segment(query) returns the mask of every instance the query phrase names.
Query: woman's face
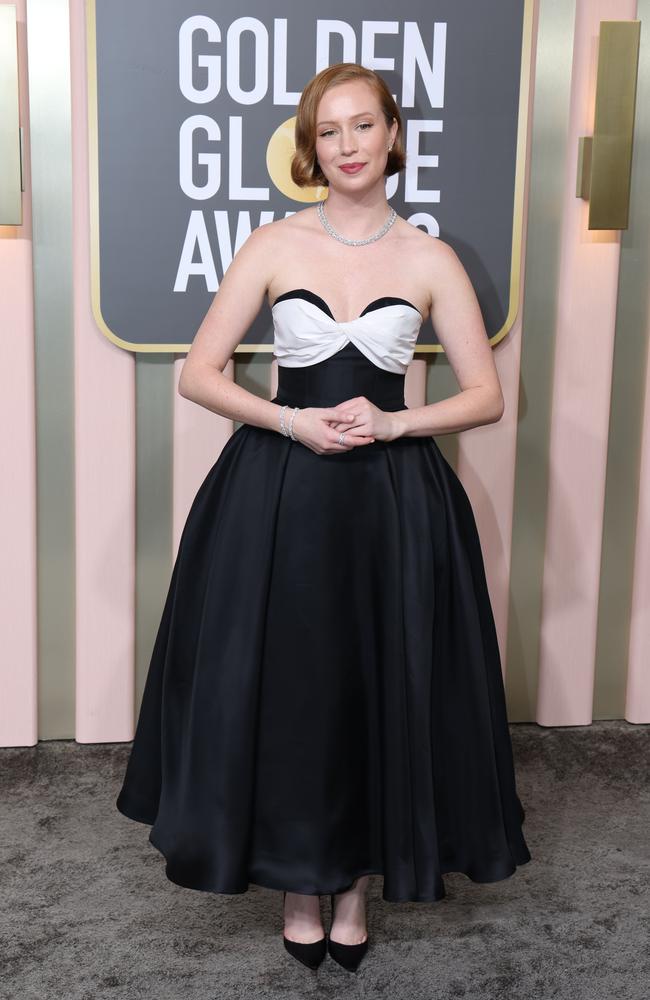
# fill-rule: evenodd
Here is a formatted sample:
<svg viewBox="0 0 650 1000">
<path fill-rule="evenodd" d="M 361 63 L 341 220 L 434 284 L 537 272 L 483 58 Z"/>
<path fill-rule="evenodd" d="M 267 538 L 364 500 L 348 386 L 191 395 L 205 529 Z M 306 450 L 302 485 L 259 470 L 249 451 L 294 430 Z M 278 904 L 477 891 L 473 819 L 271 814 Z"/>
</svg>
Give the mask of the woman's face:
<svg viewBox="0 0 650 1000">
<path fill-rule="evenodd" d="M 388 154 L 388 146 L 393 143 L 398 126 L 395 120 L 388 130 L 377 96 L 372 87 L 364 81 L 358 80 L 334 86 L 323 95 L 319 104 L 316 117 L 316 155 L 322 171 L 331 186 L 342 191 L 366 190 L 379 181 L 384 182 L 384 171 Z"/>
</svg>

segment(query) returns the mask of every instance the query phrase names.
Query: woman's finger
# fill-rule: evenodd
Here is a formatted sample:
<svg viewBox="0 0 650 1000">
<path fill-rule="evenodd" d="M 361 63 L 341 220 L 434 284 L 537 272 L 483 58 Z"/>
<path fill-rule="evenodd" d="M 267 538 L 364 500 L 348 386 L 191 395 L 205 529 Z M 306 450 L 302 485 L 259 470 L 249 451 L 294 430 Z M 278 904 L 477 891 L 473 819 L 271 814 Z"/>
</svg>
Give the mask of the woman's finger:
<svg viewBox="0 0 650 1000">
<path fill-rule="evenodd" d="M 330 444 L 341 450 L 350 450 L 350 448 L 371 443 L 375 440 L 372 436 L 355 434 L 349 432 L 345 432 L 345 436 L 342 443 L 339 442 L 339 435 L 330 440 Z"/>
<path fill-rule="evenodd" d="M 356 413 L 346 407 L 336 406 L 337 407 L 323 408 L 322 413 L 328 421 L 332 421 L 343 422 L 347 424 L 351 423 L 356 417 Z"/>
</svg>

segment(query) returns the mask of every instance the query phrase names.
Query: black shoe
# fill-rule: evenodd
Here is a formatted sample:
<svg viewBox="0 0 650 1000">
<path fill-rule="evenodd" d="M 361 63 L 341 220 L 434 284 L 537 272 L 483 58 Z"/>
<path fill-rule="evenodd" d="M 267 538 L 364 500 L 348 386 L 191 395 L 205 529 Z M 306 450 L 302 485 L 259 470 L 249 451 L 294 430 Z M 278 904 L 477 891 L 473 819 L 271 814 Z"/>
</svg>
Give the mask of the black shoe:
<svg viewBox="0 0 650 1000">
<path fill-rule="evenodd" d="M 325 936 L 317 941 L 308 943 L 296 942 L 289 939 L 283 934 L 284 945 L 287 951 L 295 958 L 311 969 L 316 969 L 321 963 L 325 957 L 327 951 L 326 940 Z M 283 895 L 283 908 L 286 897 L 286 890 Z"/>
<path fill-rule="evenodd" d="M 363 942 L 356 944 L 345 944 L 332 940 L 330 931 L 327 945 L 330 956 L 340 965 L 348 971 L 356 971 L 367 951 L 368 945 L 368 938 Z M 332 923 L 334 919 L 335 899 L 335 894 L 330 894 L 331 906 L 331 911 Z"/>
</svg>

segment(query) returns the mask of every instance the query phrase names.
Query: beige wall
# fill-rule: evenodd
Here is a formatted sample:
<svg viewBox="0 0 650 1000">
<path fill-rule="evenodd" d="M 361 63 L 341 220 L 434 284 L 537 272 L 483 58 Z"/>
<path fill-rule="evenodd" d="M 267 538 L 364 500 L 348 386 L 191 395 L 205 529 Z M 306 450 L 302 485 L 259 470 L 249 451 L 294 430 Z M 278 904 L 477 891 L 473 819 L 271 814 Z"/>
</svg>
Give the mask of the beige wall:
<svg viewBox="0 0 650 1000">
<path fill-rule="evenodd" d="M 503 660 L 510 719 L 551 726 L 586 725 L 594 719 L 623 718 L 642 724 L 650 721 L 650 382 L 648 365 L 650 188 L 650 0 L 542 0 L 534 5 L 533 44 L 523 94 L 529 114 L 521 243 L 522 303 L 513 330 L 493 348 L 507 403 L 500 423 L 437 439 L 470 494 L 479 527 Z M 85 3 L 81 0 L 18 0 L 21 121 L 25 131 L 24 225 L 0 228 L 0 326 L 2 337 L 0 533 L 3 558 L 1 585 L 0 746 L 32 745 L 40 739 L 74 738 L 80 742 L 129 741 L 182 525 L 195 491 L 232 431 L 232 423 L 186 401 L 175 392 L 182 360 L 169 355 L 131 354 L 110 343 L 95 326 L 90 305 Z M 575 197 L 578 136 L 591 134 L 599 20 L 637 18 L 642 22 L 630 227 L 624 232 L 588 232 L 585 204 Z M 456 392 L 457 384 L 443 354 L 415 360 L 407 377 L 408 404 L 417 406 Z M 269 354 L 239 354 L 226 371 L 248 390 L 271 395 L 278 375 Z"/>
</svg>

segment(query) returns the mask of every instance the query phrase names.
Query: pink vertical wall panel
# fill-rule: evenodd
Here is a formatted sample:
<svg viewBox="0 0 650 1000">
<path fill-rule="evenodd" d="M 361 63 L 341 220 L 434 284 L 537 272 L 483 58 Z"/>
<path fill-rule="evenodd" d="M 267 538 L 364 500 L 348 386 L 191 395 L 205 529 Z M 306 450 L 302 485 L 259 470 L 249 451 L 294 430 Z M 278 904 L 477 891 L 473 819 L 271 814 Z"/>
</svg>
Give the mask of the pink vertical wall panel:
<svg viewBox="0 0 650 1000">
<path fill-rule="evenodd" d="M 0 549 L 2 556 L 0 579 L 0 633 L 2 637 L 2 654 L 0 658 L 0 745 L 7 747 L 36 745 L 38 739 L 37 674 L 36 486 L 34 348 L 30 150 L 25 0 L 16 0 L 17 19 L 20 121 L 24 131 L 24 170 L 23 225 L 19 227 L 0 227 L 0 329 L 2 333 L 3 361 L 0 377 Z"/>
<path fill-rule="evenodd" d="M 91 310 L 90 285 L 90 248 L 85 8 L 83 0 L 70 0 L 74 216 L 73 233 L 75 392 L 76 647 L 76 740 L 81 743 L 131 740 L 134 720 L 135 538 L 135 402 L 134 355 L 112 344 L 98 329 Z"/>
<path fill-rule="evenodd" d="M 578 0 L 571 98 L 569 155 L 566 170 L 549 452 L 550 471 L 542 604 L 537 722 L 549 726 L 591 723 L 610 398 L 619 260 L 619 232 L 588 232 L 587 205 L 574 196 L 578 137 L 592 132 L 599 20 L 636 17 L 637 0 Z M 135 356 L 111 343 L 97 327 L 91 307 L 85 0 L 70 0 L 74 211 L 73 225 L 75 392 L 76 654 L 76 740 L 83 742 L 130 741 L 134 727 L 135 533 Z M 4 642 L 0 659 L 0 746 L 31 746 L 38 741 L 37 695 L 36 476 L 31 196 L 25 1 L 18 0 L 21 119 L 25 143 L 24 225 L 0 228 L 0 324 L 5 352 L 0 385 L 0 552 L 0 624 Z M 519 315 L 508 335 L 493 350 L 507 406 L 500 422 L 460 434 L 458 472 L 471 500 L 479 529 L 501 651 L 506 638 L 522 328 Z M 650 356 L 647 374 L 630 639 L 626 718 L 637 724 L 650 720 Z M 173 487 L 173 554 L 195 493 L 232 433 L 233 423 L 183 398 L 176 392 L 183 358 L 174 362 Z M 405 386 L 407 406 L 425 405 L 427 362 L 419 357 L 409 367 Z M 269 366 L 270 398 L 277 392 L 277 361 Z M 524 175 L 524 249 L 528 190 L 528 153 Z M 225 372 L 234 378 L 234 359 Z"/>
<path fill-rule="evenodd" d="M 200 485 L 210 469 L 215 463 L 232 432 L 234 424 L 232 420 L 221 416 L 185 398 L 178 393 L 178 384 L 185 357 L 174 361 L 173 455 L 173 556 L 177 555 L 179 542 L 190 507 Z M 230 360 L 224 370 L 224 374 L 232 380 L 234 373 L 234 361 Z"/>
<path fill-rule="evenodd" d="M 579 136 L 592 134 L 600 20 L 635 18 L 637 0 L 578 0 L 569 126 L 570 131 L 564 202 L 550 438 L 550 467 L 540 642 L 540 665 L 537 720 L 541 725 L 586 725 L 592 722 L 592 712 L 602 533 L 620 245 L 620 232 L 587 230 L 588 204 L 575 196 Z"/>
<path fill-rule="evenodd" d="M 16 230 L 15 239 L 6 232 L 9 227 L 0 227 L 0 328 L 2 332 L 3 360 L 0 377 L 0 545 L 2 565 L 0 579 L 0 633 L 2 637 L 2 652 L 0 658 L 0 746 L 33 746 L 37 741 L 36 486 L 33 314 L 31 292 L 32 263 L 31 240 L 20 234 L 24 226 Z"/>
<path fill-rule="evenodd" d="M 477 524 L 501 657 L 502 675 L 506 673 L 506 646 L 508 623 L 511 551 L 517 435 L 519 374 L 521 359 L 521 323 L 518 317 L 508 336 L 494 348 L 494 356 L 505 401 L 504 414 L 499 422 L 470 429 L 460 435 L 457 472 L 471 501 Z"/>
<path fill-rule="evenodd" d="M 646 378 L 642 446 L 636 534 L 629 652 L 628 679 L 626 698 L 625 718 L 632 723 L 650 723 L 650 348 L 646 363 Z M 647 335 L 650 346 L 650 328 Z"/>
</svg>

